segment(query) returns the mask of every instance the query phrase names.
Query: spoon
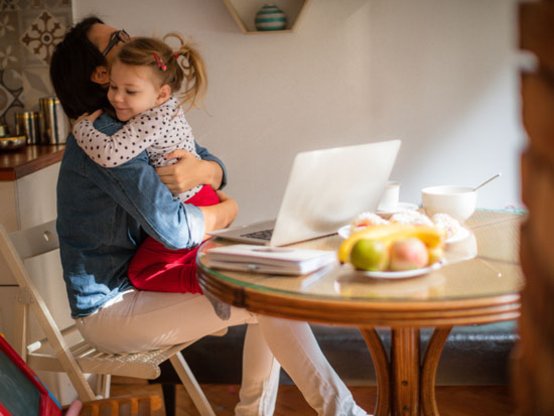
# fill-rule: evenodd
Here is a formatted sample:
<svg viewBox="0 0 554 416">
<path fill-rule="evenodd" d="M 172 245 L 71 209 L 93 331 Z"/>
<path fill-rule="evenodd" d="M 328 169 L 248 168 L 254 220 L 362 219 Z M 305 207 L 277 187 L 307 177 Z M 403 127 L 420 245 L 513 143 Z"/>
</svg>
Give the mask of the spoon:
<svg viewBox="0 0 554 416">
<path fill-rule="evenodd" d="M 493 180 L 501 176 L 501 173 L 496 173 L 496 174 L 489 178 L 484 181 L 475 187 L 474 186 L 473 191 L 476 191 Z"/>
</svg>

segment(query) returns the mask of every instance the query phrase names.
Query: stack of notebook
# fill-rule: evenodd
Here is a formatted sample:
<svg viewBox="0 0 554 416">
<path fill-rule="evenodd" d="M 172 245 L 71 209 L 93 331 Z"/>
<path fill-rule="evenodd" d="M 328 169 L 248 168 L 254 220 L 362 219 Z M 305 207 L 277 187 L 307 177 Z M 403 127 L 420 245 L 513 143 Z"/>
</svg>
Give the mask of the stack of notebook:
<svg viewBox="0 0 554 416">
<path fill-rule="evenodd" d="M 203 258 L 203 262 L 209 267 L 238 271 L 248 271 L 260 273 L 291 275 L 301 275 L 311 273 L 321 268 L 337 262 L 336 252 L 311 249 L 299 249 L 242 244 L 235 245 L 223 246 L 210 249 Z"/>
</svg>

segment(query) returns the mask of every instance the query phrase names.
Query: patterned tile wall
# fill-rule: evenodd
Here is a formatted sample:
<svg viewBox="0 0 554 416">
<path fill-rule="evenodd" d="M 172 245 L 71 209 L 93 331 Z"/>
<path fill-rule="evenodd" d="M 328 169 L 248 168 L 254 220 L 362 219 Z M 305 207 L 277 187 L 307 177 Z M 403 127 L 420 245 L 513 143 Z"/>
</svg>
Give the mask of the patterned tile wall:
<svg viewBox="0 0 554 416">
<path fill-rule="evenodd" d="M 72 23 L 72 11 L 71 0 L 0 0 L 0 123 L 8 126 L 10 132 L 14 132 L 15 114 L 22 111 L 33 110 L 38 110 L 38 102 L 39 98 L 53 95 L 53 89 L 50 82 L 48 72 L 50 59 L 54 46 L 63 36 Z"/>
</svg>

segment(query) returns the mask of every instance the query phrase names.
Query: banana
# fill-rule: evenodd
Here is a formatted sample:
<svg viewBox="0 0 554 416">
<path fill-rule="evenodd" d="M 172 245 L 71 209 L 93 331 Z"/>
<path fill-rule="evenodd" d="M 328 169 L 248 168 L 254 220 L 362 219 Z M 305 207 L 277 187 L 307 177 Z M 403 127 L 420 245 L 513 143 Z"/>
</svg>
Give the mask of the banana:
<svg viewBox="0 0 554 416">
<path fill-rule="evenodd" d="M 339 262 L 344 263 L 348 262 L 350 257 L 350 252 L 354 244 L 361 239 L 377 239 L 388 245 L 394 241 L 399 239 L 415 237 L 419 239 L 426 245 L 428 249 L 432 249 L 439 247 L 443 244 L 443 235 L 439 230 L 434 227 L 422 225 L 416 225 L 396 224 L 388 224 L 371 226 L 356 232 L 355 232 L 342 242 L 338 250 L 338 258 Z"/>
</svg>

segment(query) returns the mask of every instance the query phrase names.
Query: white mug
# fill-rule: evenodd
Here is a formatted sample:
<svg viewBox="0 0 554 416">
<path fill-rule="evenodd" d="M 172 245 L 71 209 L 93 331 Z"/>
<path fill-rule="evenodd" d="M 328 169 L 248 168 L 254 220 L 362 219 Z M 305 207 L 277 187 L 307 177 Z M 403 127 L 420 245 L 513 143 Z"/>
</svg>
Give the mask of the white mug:
<svg viewBox="0 0 554 416">
<path fill-rule="evenodd" d="M 393 211 L 397 208 L 399 201 L 399 195 L 400 183 L 396 181 L 388 181 L 386 185 L 382 196 L 378 205 L 378 211 L 387 212 Z"/>
</svg>

